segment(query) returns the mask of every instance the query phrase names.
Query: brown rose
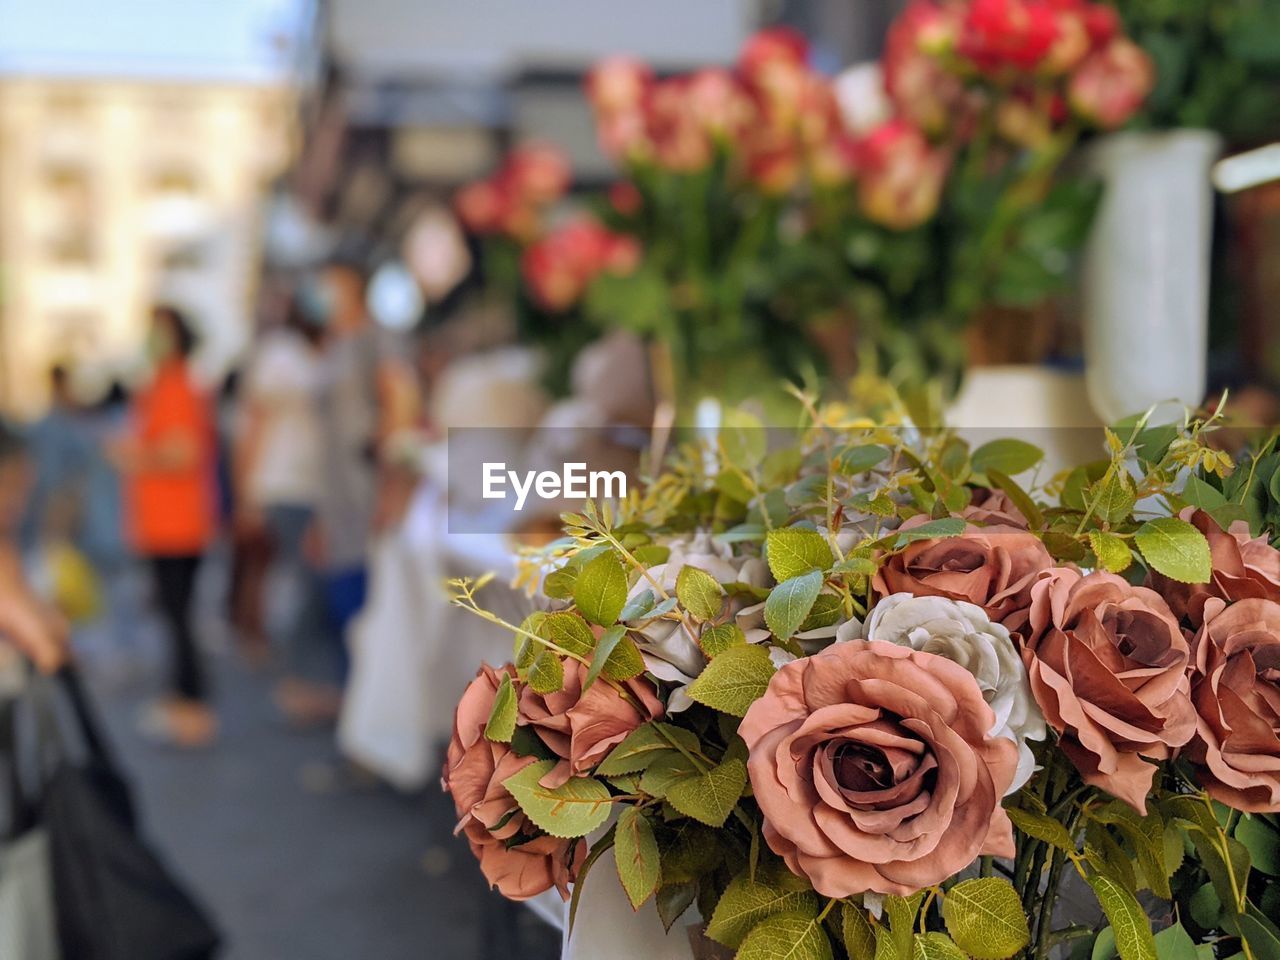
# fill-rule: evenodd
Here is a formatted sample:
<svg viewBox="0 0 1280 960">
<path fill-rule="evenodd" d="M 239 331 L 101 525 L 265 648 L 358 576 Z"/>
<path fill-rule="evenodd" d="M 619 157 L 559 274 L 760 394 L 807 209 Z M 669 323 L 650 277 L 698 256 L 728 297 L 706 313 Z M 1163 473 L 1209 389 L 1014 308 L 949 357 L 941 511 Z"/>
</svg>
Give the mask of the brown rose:
<svg viewBox="0 0 1280 960">
<path fill-rule="evenodd" d="M 456 829 L 465 835 L 486 879 L 508 899 L 525 900 L 554 887 L 567 899 L 569 887 L 587 851 L 583 840 L 563 840 L 540 834 L 526 818 L 502 783 L 536 760 L 532 757 L 519 757 L 508 744 L 489 742 L 483 735 L 503 673 L 516 678 L 511 666 L 500 672 L 484 665 L 459 702 L 441 784 L 453 797 L 460 820 Z"/>
<path fill-rule="evenodd" d="M 1192 643 L 1192 700 L 1199 717 L 1196 735 L 1183 753 L 1196 764 L 1198 777 L 1211 796 L 1230 807 L 1249 812 L 1280 812 L 1280 603 L 1263 599 L 1246 599 L 1230 605 L 1211 597 L 1204 606 L 1205 622 Z"/>
<path fill-rule="evenodd" d="M 970 524 L 965 533 L 957 537 L 920 541 L 909 545 L 901 552 L 891 556 L 875 575 L 874 588 L 879 597 L 905 592 L 918 596 L 940 596 L 972 603 L 983 608 L 991 620 L 1016 629 L 1024 623 L 1032 585 L 1039 574 L 1053 566 L 1053 560 L 1041 540 L 1024 529 L 1006 525 L 978 526 Z M 928 521 L 924 516 L 907 521 L 900 529 L 906 531 Z"/>
<path fill-rule="evenodd" d="M 834 645 L 819 654 L 784 665 L 773 677 L 765 694 L 751 706 L 739 729 L 750 751 L 748 764 L 753 791 L 764 817 L 763 833 L 768 845 L 825 897 L 844 897 L 864 892 L 905 895 L 948 878 L 982 854 L 1013 855 L 1012 826 L 1000 803 L 1017 767 L 1017 748 L 1009 738 L 989 736 L 995 718 L 972 674 L 946 658 L 886 642 L 856 640 Z"/>
<path fill-rule="evenodd" d="M 1100 572 L 1084 575 L 1073 569 L 1059 567 L 1034 585 L 1028 625 L 1021 641 L 1033 693 L 1051 727 L 1060 734 L 1059 744 L 1088 783 L 1101 787 L 1145 814 L 1145 803 L 1156 767 L 1141 758 L 1164 759 L 1189 740 L 1196 728 L 1186 673 L 1190 648 L 1166 602 L 1152 590 L 1133 586 L 1116 575 Z"/>
<path fill-rule="evenodd" d="M 588 775 L 626 735 L 650 720 L 660 718 L 664 712 L 652 682 L 640 676 L 621 684 L 626 697 L 602 678 L 598 679 L 583 694 L 582 685 L 588 668 L 577 661 L 566 660 L 564 685 L 560 691 L 543 695 L 526 686 L 520 695 L 519 724 L 533 726 L 543 742 L 562 760 L 541 782 L 548 787 L 560 786 L 572 777 Z"/>
<path fill-rule="evenodd" d="M 975 523 L 1010 526 L 1025 530 L 1029 528 L 1029 521 L 1007 493 L 1001 490 L 982 488 L 975 488 L 971 496 L 970 504 L 960 512 L 960 516 Z"/>
<path fill-rule="evenodd" d="M 1253 598 L 1262 598 L 1280 602 L 1280 553 L 1268 543 L 1266 537 L 1251 538 L 1247 522 L 1240 521 L 1233 522 L 1225 532 L 1208 513 L 1188 507 L 1179 515 L 1190 522 L 1204 534 L 1210 546 L 1212 561 L 1212 578 L 1208 584 L 1187 584 L 1172 580 L 1153 572 L 1149 579 L 1149 585 L 1164 597 L 1175 614 L 1188 620 L 1194 630 L 1204 622 L 1204 610 L 1207 599 L 1217 597 L 1229 602 Z"/>
</svg>

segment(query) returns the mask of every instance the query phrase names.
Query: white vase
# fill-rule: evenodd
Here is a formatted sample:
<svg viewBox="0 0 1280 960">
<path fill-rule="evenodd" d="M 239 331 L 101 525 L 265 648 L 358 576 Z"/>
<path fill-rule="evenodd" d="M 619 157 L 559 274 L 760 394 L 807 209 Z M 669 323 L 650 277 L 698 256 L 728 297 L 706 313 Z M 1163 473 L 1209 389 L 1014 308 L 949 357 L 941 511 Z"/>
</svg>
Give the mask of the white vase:
<svg viewBox="0 0 1280 960">
<path fill-rule="evenodd" d="M 1220 136 L 1207 130 L 1179 130 L 1157 133 L 1126 132 L 1103 137 L 1091 151 L 1090 165 L 1103 179 L 1106 191 L 1085 253 L 1083 298 L 1087 387 L 1093 408 L 1108 423 L 1158 405 L 1157 418 L 1166 420 L 1181 416 L 1181 405 L 1198 405 L 1204 398 L 1206 383 L 1209 264 L 1212 212 L 1210 168 L 1221 150 Z"/>
<path fill-rule="evenodd" d="M 677 921 L 668 935 L 664 930 L 652 899 L 637 912 L 632 909 L 618 879 L 613 851 L 609 850 L 601 856 L 584 881 L 572 935 L 566 928 L 561 960 L 678 960 L 694 960 L 686 927 L 700 921 L 693 906 L 686 915 Z"/>
</svg>

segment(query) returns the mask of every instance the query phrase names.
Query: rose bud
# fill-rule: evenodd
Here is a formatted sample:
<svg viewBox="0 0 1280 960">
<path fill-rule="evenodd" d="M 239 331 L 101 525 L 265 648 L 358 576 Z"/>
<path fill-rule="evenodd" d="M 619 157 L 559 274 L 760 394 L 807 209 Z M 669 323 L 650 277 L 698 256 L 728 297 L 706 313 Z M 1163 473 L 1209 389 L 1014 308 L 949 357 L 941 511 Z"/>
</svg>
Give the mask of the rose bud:
<svg viewBox="0 0 1280 960">
<path fill-rule="evenodd" d="M 1103 129 L 1114 129 L 1126 123 L 1139 109 L 1153 88 L 1155 81 L 1154 65 L 1143 50 L 1127 39 L 1117 38 L 1102 49 L 1089 55 L 1070 78 L 1068 96 L 1071 106 L 1077 115 Z"/>
<path fill-rule="evenodd" d="M 504 165 L 504 176 L 514 192 L 529 202 L 536 204 L 548 203 L 562 196 L 569 186 L 572 174 L 569 160 L 559 148 L 549 144 L 532 142 L 519 146 L 510 153 Z"/>
<path fill-rule="evenodd" d="M 1041 0 L 972 0 L 965 17 L 958 51 L 984 73 L 997 73 L 1007 68 L 1025 71 L 1035 69 L 1045 60 L 1058 37 L 1058 27 L 1053 10 Z"/>
<path fill-rule="evenodd" d="M 588 99 L 597 113 L 607 115 L 639 110 L 653 81 L 653 72 L 649 66 L 635 59 L 623 56 L 608 58 L 596 64 L 586 76 L 586 90 Z"/>
</svg>

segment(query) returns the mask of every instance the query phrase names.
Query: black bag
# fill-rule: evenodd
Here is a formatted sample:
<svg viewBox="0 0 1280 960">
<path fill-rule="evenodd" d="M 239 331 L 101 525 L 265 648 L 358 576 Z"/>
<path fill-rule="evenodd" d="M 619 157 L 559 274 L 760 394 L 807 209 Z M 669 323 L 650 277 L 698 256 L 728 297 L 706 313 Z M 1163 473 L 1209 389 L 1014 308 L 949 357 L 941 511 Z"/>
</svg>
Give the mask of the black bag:
<svg viewBox="0 0 1280 960">
<path fill-rule="evenodd" d="M 49 836 L 58 937 L 64 960 L 207 960 L 215 955 L 220 939 L 206 914 L 139 837 L 128 786 L 118 771 L 77 675 L 67 668 L 57 676 L 57 685 L 69 705 L 87 753 L 83 762 L 72 761 L 60 731 L 52 734 L 59 740 L 58 759 L 45 784 L 41 815 Z M 38 691 L 45 730 L 60 727 L 50 683 Z"/>
</svg>

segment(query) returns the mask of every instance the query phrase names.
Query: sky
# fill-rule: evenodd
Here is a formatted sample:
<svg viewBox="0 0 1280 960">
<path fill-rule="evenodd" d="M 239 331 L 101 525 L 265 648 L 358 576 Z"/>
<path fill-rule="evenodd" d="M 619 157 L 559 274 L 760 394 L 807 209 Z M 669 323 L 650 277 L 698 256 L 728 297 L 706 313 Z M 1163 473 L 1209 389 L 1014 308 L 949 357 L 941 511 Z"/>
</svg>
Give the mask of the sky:
<svg viewBox="0 0 1280 960">
<path fill-rule="evenodd" d="M 313 0 L 0 0 L 0 75 L 92 76 L 245 82 L 267 82 L 287 76 L 294 61 L 297 39 L 309 19 Z"/>
</svg>

